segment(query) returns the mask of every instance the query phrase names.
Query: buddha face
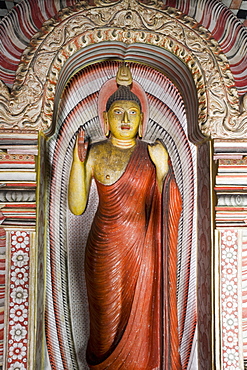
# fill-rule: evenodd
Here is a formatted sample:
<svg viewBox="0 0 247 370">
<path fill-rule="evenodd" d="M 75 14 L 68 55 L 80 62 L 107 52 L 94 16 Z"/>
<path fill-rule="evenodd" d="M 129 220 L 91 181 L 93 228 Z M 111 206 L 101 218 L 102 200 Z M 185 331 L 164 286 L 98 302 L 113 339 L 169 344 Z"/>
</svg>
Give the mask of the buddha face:
<svg viewBox="0 0 247 370">
<path fill-rule="evenodd" d="M 104 112 L 105 119 L 108 123 L 111 135 L 118 139 L 122 140 L 126 140 L 135 138 L 137 134 L 139 126 L 142 124 L 142 114 L 139 105 L 134 101 L 128 101 L 120 100 L 112 103 L 108 112 Z"/>
</svg>

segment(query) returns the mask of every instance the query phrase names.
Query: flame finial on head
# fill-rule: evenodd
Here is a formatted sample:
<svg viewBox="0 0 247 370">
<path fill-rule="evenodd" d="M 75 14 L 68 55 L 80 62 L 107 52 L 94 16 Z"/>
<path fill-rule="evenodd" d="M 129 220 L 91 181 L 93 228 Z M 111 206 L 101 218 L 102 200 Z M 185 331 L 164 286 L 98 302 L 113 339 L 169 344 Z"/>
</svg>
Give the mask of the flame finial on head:
<svg viewBox="0 0 247 370">
<path fill-rule="evenodd" d="M 128 66 L 124 64 L 122 64 L 119 68 L 117 73 L 116 80 L 117 84 L 120 86 L 129 86 L 131 85 L 133 81 L 131 72 Z"/>
</svg>

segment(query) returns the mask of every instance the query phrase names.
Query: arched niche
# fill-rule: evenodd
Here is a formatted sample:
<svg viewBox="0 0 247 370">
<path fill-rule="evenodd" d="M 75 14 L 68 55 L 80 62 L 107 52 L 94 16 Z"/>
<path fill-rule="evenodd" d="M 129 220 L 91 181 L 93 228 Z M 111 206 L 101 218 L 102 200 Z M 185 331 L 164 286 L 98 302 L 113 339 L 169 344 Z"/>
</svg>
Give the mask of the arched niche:
<svg viewBox="0 0 247 370">
<path fill-rule="evenodd" d="M 184 368 L 197 360 L 196 352 L 201 350 L 207 341 L 205 357 L 202 362 L 207 366 L 211 361 L 211 328 L 210 273 L 202 268 L 200 272 L 203 283 L 204 300 L 202 316 L 197 309 L 197 223 L 203 219 L 208 221 L 199 227 L 203 236 L 210 240 L 209 219 L 209 208 L 200 208 L 200 217 L 196 217 L 197 211 L 197 166 L 202 167 L 204 172 L 199 181 L 202 188 L 204 198 L 208 196 L 209 188 L 208 179 L 209 149 L 207 143 L 203 145 L 197 160 L 198 149 L 189 141 L 189 132 L 193 131 L 190 124 L 192 120 L 196 121 L 198 107 L 195 87 L 187 69 L 180 62 L 173 58 L 173 67 L 170 61 L 169 54 L 153 47 L 144 46 L 145 54 L 141 54 L 140 61 L 134 60 L 127 47 L 127 57 L 123 58 L 124 45 L 118 45 L 110 43 L 108 47 L 114 47 L 115 56 L 118 60 L 113 60 L 113 54 L 109 52 L 109 58 L 104 61 L 97 59 L 101 52 L 101 45 L 95 48 L 94 64 L 86 64 L 88 56 L 92 52 L 90 47 L 84 54 L 78 53 L 70 64 L 62 70 L 57 91 L 59 99 L 55 100 L 57 107 L 54 121 L 55 131 L 48 141 L 50 170 L 49 209 L 50 235 L 48 244 L 51 258 L 49 262 L 47 321 L 49 329 L 48 346 L 51 358 L 56 364 L 57 368 L 85 367 L 85 351 L 88 333 L 87 310 L 87 302 L 82 270 L 83 254 L 88 233 L 97 202 L 97 198 L 94 187 L 86 214 L 81 217 L 72 216 L 67 207 L 67 192 L 68 178 L 76 132 L 82 126 L 92 141 L 102 140 L 103 136 L 98 117 L 98 97 L 102 84 L 115 75 L 119 62 L 125 60 L 130 64 L 134 78 L 144 89 L 148 95 L 150 115 L 145 141 L 152 142 L 158 137 L 162 140 L 168 149 L 183 198 L 184 209 L 180 229 L 178 275 L 178 292 L 181 346 Z M 205 323 L 205 311 L 207 315 L 207 323 L 203 334 L 205 338 L 199 338 L 199 349 L 196 345 L 199 321 Z M 203 258 L 203 263 L 210 263 L 209 244 Z M 82 66 L 78 72 L 70 66 Z M 149 60 L 152 54 L 152 64 L 148 65 Z M 188 96 L 190 90 L 195 92 Z M 199 140 L 204 140 L 201 134 Z M 64 318 L 61 323 L 60 317 Z M 83 56 L 86 60 L 84 64 Z"/>
<path fill-rule="evenodd" d="M 131 61 L 146 64 L 160 71 L 173 81 L 178 88 L 183 97 L 187 113 L 188 120 L 190 123 L 188 126 L 190 140 L 195 143 L 205 139 L 198 127 L 198 112 L 199 108 L 197 92 L 195 84 L 189 69 L 179 58 L 177 58 L 169 51 L 160 47 L 143 43 L 136 43 L 130 44 L 114 41 L 111 42 L 105 41 L 90 46 L 75 53 L 69 62 L 65 64 L 61 70 L 58 80 L 54 102 L 54 108 L 51 126 L 52 132 L 56 126 L 57 117 L 60 99 L 65 85 L 80 69 L 84 68 L 89 64 L 94 64 L 101 60 L 113 60 L 118 59 L 124 61 Z M 205 108 L 200 109 L 201 116 Z"/>
</svg>

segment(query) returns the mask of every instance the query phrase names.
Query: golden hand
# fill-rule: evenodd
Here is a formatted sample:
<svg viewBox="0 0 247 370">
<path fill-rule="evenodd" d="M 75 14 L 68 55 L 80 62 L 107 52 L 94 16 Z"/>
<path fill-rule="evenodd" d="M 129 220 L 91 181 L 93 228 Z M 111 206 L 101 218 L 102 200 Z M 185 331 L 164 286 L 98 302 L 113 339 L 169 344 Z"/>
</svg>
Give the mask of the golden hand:
<svg viewBox="0 0 247 370">
<path fill-rule="evenodd" d="M 165 148 L 159 140 L 158 140 L 153 144 L 148 146 L 149 153 L 152 161 L 156 167 L 156 174 L 160 190 L 162 190 L 162 187 L 164 179 L 167 174 L 169 169 L 168 160 L 168 154 Z"/>
<path fill-rule="evenodd" d="M 164 167 L 166 170 L 167 173 L 168 169 L 168 154 L 165 148 L 159 140 L 157 140 L 154 144 L 148 145 L 148 148 L 150 156 L 152 161 L 155 165 L 157 167 Z"/>
</svg>

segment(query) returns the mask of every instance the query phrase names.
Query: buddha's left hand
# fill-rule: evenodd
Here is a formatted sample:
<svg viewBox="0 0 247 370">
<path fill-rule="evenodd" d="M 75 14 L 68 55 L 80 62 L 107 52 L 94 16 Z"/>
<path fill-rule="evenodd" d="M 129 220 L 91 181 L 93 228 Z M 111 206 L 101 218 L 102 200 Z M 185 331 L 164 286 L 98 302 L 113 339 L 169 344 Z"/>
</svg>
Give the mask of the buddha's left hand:
<svg viewBox="0 0 247 370">
<path fill-rule="evenodd" d="M 167 173 L 169 168 L 168 163 L 168 154 L 165 148 L 159 140 L 157 140 L 154 144 L 148 145 L 148 148 L 150 156 L 152 161 L 156 167 L 157 176 L 159 181 L 163 181 Z"/>
</svg>

